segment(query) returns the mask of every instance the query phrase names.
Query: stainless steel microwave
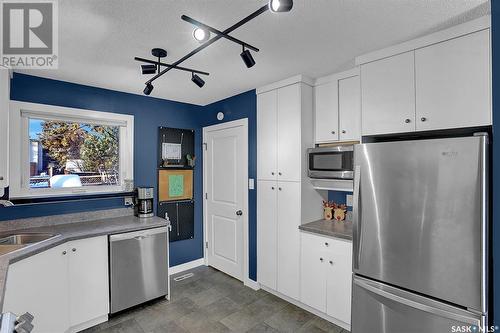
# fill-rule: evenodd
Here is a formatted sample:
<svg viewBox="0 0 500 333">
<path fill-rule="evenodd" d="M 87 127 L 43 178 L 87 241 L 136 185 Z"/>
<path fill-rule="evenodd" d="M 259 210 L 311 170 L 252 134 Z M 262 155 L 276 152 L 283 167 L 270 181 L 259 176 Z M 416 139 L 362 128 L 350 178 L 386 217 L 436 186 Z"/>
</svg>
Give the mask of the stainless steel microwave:
<svg viewBox="0 0 500 333">
<path fill-rule="evenodd" d="M 307 150 L 308 158 L 308 175 L 310 178 L 329 179 L 353 179 L 354 172 L 353 171 L 354 145 L 350 144 L 351 145 L 342 145 L 336 146 L 311 148 Z"/>
</svg>

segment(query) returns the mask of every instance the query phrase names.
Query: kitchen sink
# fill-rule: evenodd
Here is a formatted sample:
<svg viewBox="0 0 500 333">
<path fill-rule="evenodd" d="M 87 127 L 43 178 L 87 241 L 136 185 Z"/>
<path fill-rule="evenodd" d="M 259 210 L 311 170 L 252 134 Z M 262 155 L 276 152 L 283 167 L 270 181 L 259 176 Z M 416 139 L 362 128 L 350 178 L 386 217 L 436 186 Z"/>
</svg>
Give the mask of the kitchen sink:
<svg viewBox="0 0 500 333">
<path fill-rule="evenodd" d="M 5 245 L 14 245 L 23 246 L 32 244 L 46 240 L 51 238 L 57 236 L 57 234 L 45 233 L 21 233 L 15 234 L 5 236 L 0 238 L 0 246 Z"/>
</svg>

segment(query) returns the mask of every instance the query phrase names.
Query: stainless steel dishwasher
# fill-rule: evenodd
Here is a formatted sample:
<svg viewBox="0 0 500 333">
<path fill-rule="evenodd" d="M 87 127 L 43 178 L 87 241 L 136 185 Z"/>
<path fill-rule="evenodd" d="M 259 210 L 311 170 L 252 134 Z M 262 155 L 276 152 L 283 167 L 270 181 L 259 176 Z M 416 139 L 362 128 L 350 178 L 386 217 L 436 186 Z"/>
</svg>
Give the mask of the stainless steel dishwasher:
<svg viewBox="0 0 500 333">
<path fill-rule="evenodd" d="M 168 294 L 168 235 L 166 227 L 162 227 L 121 234 L 111 235 L 109 239 L 110 240 L 111 306 L 111 313 L 115 313 L 136 305 Z"/>
</svg>

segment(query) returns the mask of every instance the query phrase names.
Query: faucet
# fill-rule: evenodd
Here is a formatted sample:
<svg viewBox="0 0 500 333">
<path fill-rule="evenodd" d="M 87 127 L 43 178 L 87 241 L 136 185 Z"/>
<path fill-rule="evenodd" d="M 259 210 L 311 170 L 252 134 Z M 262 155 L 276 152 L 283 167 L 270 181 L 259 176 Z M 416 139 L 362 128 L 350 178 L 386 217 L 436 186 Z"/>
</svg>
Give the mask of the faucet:
<svg viewBox="0 0 500 333">
<path fill-rule="evenodd" d="M 0 200 L 0 205 L 5 206 L 3 207 L 7 207 L 14 206 L 14 205 L 11 201 L 5 200 Z"/>
</svg>

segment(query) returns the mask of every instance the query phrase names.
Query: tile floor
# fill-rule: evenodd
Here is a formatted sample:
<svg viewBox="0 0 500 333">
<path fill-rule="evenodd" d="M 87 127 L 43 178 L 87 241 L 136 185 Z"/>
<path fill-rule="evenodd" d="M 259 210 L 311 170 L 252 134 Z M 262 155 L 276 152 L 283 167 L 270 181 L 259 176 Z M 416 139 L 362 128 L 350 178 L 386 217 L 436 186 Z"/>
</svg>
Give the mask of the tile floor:
<svg viewBox="0 0 500 333">
<path fill-rule="evenodd" d="M 220 332 L 319 332 L 348 333 L 345 330 L 262 290 L 256 291 L 244 286 L 241 282 L 228 276 L 221 272 L 209 267 L 202 266 L 179 274 L 194 273 L 193 277 L 177 282 L 171 279 L 171 301 L 159 300 L 138 308 L 127 311 L 112 318 L 107 322 L 85 331 L 87 333 L 153 333 L 166 332 L 173 333 L 180 332 L 203 333 Z"/>
</svg>

